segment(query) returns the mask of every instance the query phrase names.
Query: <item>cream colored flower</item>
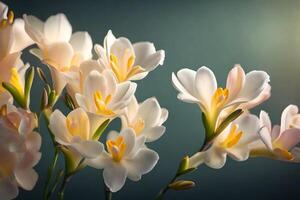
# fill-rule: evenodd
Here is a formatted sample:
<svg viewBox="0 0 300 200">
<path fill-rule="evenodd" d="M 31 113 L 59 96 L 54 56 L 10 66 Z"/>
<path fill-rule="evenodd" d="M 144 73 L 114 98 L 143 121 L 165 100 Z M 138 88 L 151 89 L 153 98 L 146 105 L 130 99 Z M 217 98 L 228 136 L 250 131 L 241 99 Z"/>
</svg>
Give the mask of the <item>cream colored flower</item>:
<svg viewBox="0 0 300 200">
<path fill-rule="evenodd" d="M 260 138 L 261 136 L 261 141 L 256 143 L 252 145 L 252 150 L 251 154 L 254 156 L 263 156 L 281 160 L 289 161 L 294 162 L 300 162 L 300 149 L 296 145 L 300 143 L 300 115 L 298 112 L 298 107 L 294 105 L 290 105 L 286 107 L 282 113 L 280 126 L 276 125 L 272 127 L 271 121 L 268 115 L 265 111 L 261 111 L 260 115 L 260 119 L 262 128 L 259 132 Z"/>
<path fill-rule="evenodd" d="M 152 150 L 144 147 L 144 141 L 140 140 L 136 140 L 136 136 L 133 129 L 124 129 L 119 133 L 112 131 L 108 136 L 106 143 L 106 151 L 105 151 L 95 159 L 91 159 L 87 161 L 87 164 L 95 168 L 104 169 L 103 174 L 104 181 L 106 185 L 112 192 L 116 192 L 120 190 L 124 185 L 127 177 L 133 181 L 139 181 L 141 178 L 141 176 L 149 172 L 153 169 L 157 162 L 159 158 L 158 154 Z"/>
<path fill-rule="evenodd" d="M 97 140 L 93 138 L 94 132 L 91 131 L 91 123 L 86 112 L 81 108 L 77 108 L 69 113 L 66 118 L 59 110 L 56 110 L 51 114 L 49 122 L 49 127 L 51 131 L 55 137 L 56 142 L 62 145 L 75 151 L 84 158 L 94 158 L 98 156 L 102 152 L 103 148 L 101 144 Z"/>
<path fill-rule="evenodd" d="M 18 186 L 26 190 L 32 190 L 36 183 L 38 178 L 38 175 L 33 168 L 40 160 L 41 154 L 39 151 L 41 144 L 41 136 L 32 130 L 37 127 L 37 120 L 34 114 L 19 108 L 18 109 L 12 105 L 8 105 L 1 108 L 0 121 L 0 193 L 0 197 L 4 200 L 17 198 L 18 194 Z"/>
<path fill-rule="evenodd" d="M 164 50 L 156 51 L 153 43 L 147 42 L 140 42 L 133 44 L 125 37 L 116 38 L 109 30 L 104 40 L 103 47 L 100 45 L 95 45 L 95 50 L 99 56 L 99 60 L 100 64 L 106 68 L 111 69 L 114 73 L 117 78 L 118 82 L 123 82 L 129 80 L 139 80 L 143 78 L 151 71 L 155 69 L 158 65 L 162 65 L 164 61 L 165 55 Z"/>
<path fill-rule="evenodd" d="M 166 128 L 162 124 L 167 120 L 168 116 L 168 110 L 164 108 L 161 108 L 156 98 L 150 98 L 139 104 L 134 96 L 126 109 L 125 114 L 121 116 L 122 124 L 122 128 L 125 129 L 129 127 L 134 129 L 136 136 L 138 137 L 142 136 L 146 138 L 146 142 L 151 142 L 156 140 L 160 138 L 164 133 Z"/>
<path fill-rule="evenodd" d="M 38 45 L 38 49 L 32 49 L 31 52 L 49 66 L 51 71 L 52 77 L 54 81 L 56 91 L 57 91 L 59 94 L 64 87 L 66 83 L 65 76 L 77 76 L 78 68 L 82 62 L 91 58 L 92 56 L 91 49 L 92 51 L 92 41 L 90 35 L 86 32 L 76 32 L 72 34 L 72 28 L 69 22 L 64 14 L 58 14 L 49 17 L 45 23 L 33 16 L 24 15 L 25 25 L 25 29 L 34 42 Z"/>
<path fill-rule="evenodd" d="M 24 21 L 21 19 L 14 19 L 14 15 L 12 11 L 9 11 L 8 7 L 0 1 L 0 65 L 0 107 L 5 104 L 12 102 L 12 98 L 10 94 L 2 87 L 2 82 L 8 82 L 15 86 L 18 90 L 20 94 L 23 94 L 24 84 L 24 75 L 29 65 L 28 64 L 24 65 L 24 64 L 20 58 L 22 50 L 33 43 L 25 31 L 24 26 Z"/>
<path fill-rule="evenodd" d="M 216 137 L 209 149 L 202 152 L 198 152 L 190 158 L 190 167 L 197 167 L 203 163 L 212 168 L 218 169 L 224 167 L 227 157 L 227 155 L 234 159 L 234 160 L 241 161 L 248 159 L 250 151 L 249 145 L 260 139 L 257 134 L 257 133 L 260 128 L 260 123 L 259 119 L 255 116 L 250 114 L 244 114 L 239 118 L 231 123 L 221 134 Z"/>
<path fill-rule="evenodd" d="M 112 119 L 118 116 L 124 112 L 124 110 L 129 103 L 135 92 L 136 88 L 136 84 L 131 82 L 116 83 L 117 82 L 113 74 L 110 70 L 105 70 L 101 73 L 93 69 L 87 76 L 84 82 L 83 90 L 83 94 L 77 93 L 75 96 L 78 105 L 82 108 L 89 113 L 89 117 L 94 123 L 95 121 L 93 130 L 95 130 L 104 120 L 108 119 Z"/>
<path fill-rule="evenodd" d="M 226 88 L 218 87 L 214 73 L 206 67 L 202 67 L 195 71 L 188 69 L 183 69 L 177 72 L 177 77 L 173 72 L 172 76 L 173 86 L 179 91 L 178 98 L 185 102 L 198 104 L 208 120 L 210 126 L 214 129 L 218 120 L 225 118 L 230 113 L 236 109 L 239 108 L 247 109 L 256 105 L 267 99 L 270 95 L 269 76 L 265 71 L 251 71 L 245 75 L 244 71 L 238 64 L 228 73 Z"/>
</svg>

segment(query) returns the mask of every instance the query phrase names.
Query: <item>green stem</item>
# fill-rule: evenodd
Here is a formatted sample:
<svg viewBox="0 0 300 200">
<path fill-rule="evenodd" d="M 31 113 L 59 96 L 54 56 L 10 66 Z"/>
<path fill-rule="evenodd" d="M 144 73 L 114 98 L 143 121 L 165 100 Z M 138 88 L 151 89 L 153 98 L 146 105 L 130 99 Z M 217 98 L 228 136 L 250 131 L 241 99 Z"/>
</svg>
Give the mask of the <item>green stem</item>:
<svg viewBox="0 0 300 200">
<path fill-rule="evenodd" d="M 58 157 L 58 149 L 55 147 L 54 155 L 50 166 L 48 169 L 47 177 L 45 185 L 44 190 L 43 196 L 44 200 L 48 200 L 50 198 L 51 194 L 49 193 L 49 189 L 51 181 L 52 175 L 55 169 L 57 163 Z"/>
<path fill-rule="evenodd" d="M 109 189 L 105 184 L 104 182 L 104 188 L 105 196 L 105 200 L 112 200 L 112 193 Z"/>
<path fill-rule="evenodd" d="M 72 176 L 73 175 L 65 175 L 62 183 L 58 193 L 58 198 L 59 200 L 63 200 L 64 198 L 64 194 L 66 187 Z"/>
<path fill-rule="evenodd" d="M 161 190 L 157 195 L 155 199 L 157 200 L 161 200 L 163 199 L 165 194 L 169 189 L 169 185 L 176 181 L 176 179 L 180 176 L 177 172 L 176 174 L 167 185 L 163 188 Z"/>
</svg>

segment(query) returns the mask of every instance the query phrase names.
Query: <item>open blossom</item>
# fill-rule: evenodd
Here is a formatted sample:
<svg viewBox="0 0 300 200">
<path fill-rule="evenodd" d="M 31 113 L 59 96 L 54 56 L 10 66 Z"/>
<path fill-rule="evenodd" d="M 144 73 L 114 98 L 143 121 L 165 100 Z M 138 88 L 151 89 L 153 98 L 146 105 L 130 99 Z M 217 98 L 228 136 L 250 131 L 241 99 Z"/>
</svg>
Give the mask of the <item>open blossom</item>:
<svg viewBox="0 0 300 200">
<path fill-rule="evenodd" d="M 141 176 L 149 172 L 153 169 L 157 162 L 159 158 L 158 154 L 152 150 L 145 148 L 144 144 L 142 140 L 136 140 L 136 136 L 133 129 L 124 129 L 119 133 L 112 131 L 108 136 L 106 143 L 106 150 L 95 159 L 91 159 L 87 161 L 88 165 L 100 169 L 104 169 L 103 174 L 104 181 L 106 185 L 112 192 L 116 192 L 122 188 L 125 183 L 127 177 L 133 181 L 137 181 L 141 179 Z"/>
<path fill-rule="evenodd" d="M 122 83 L 118 83 L 113 74 L 110 70 L 105 70 L 101 73 L 93 69 L 87 76 L 84 82 L 83 90 L 83 94 L 77 93 L 75 95 L 76 101 L 79 106 L 89 113 L 90 119 L 94 122 L 99 122 L 94 124 L 94 131 L 105 119 L 112 119 L 118 116 L 123 113 L 125 108 L 129 103 L 135 92 L 136 88 L 136 84 L 128 81 Z"/>
<path fill-rule="evenodd" d="M 92 41 L 90 35 L 86 32 L 76 32 L 72 34 L 72 28 L 69 22 L 64 14 L 58 14 L 49 17 L 44 23 L 39 19 L 33 16 L 24 15 L 25 25 L 25 29 L 28 34 L 32 39 L 38 46 L 38 49 L 32 49 L 31 52 L 50 67 L 52 77 L 54 81 L 56 91 L 57 91 L 59 94 L 66 84 L 65 76 L 77 76 L 77 71 L 79 66 L 82 62 L 91 58 L 92 56 L 91 49 L 92 51 Z"/>
<path fill-rule="evenodd" d="M 242 68 L 238 64 L 228 73 L 226 88 L 218 87 L 214 73 L 206 67 L 202 67 L 195 71 L 188 69 L 183 69 L 177 72 L 177 77 L 173 72 L 172 76 L 172 80 L 175 88 L 179 91 L 178 98 L 184 102 L 193 103 L 197 103 L 205 114 L 209 122 L 215 123 L 221 111 L 236 108 L 240 106 L 244 109 L 248 109 L 247 105 L 252 107 L 266 100 L 270 96 L 269 75 L 263 71 L 252 71 L 246 74 Z"/>
<path fill-rule="evenodd" d="M 272 158 L 277 159 L 294 162 L 300 162 L 300 150 L 297 146 L 300 142 L 300 115 L 298 112 L 298 107 L 294 105 L 290 105 L 286 107 L 282 113 L 281 120 L 281 126 L 276 125 L 272 127 L 271 121 L 268 115 L 265 111 L 261 111 L 260 115 L 260 119 L 262 128 L 259 132 L 261 138 L 261 142 L 257 142 L 253 144 L 252 151 L 253 156 L 264 156 Z"/>
<path fill-rule="evenodd" d="M 165 55 L 164 50 L 156 51 L 153 43 L 147 42 L 140 42 L 133 44 L 125 37 L 115 38 L 111 31 L 108 31 L 103 43 L 103 47 L 100 45 L 95 45 L 95 49 L 99 57 L 99 61 L 101 65 L 112 70 L 117 78 L 119 82 L 130 80 L 139 80 L 143 78 L 151 71 L 155 69 L 158 65 L 162 65 L 164 61 Z"/>
<path fill-rule="evenodd" d="M 226 161 L 227 155 L 234 159 L 234 160 L 241 161 L 248 159 L 250 151 L 249 145 L 259 139 L 257 133 L 260 128 L 260 123 L 259 119 L 255 116 L 250 114 L 245 114 L 240 117 L 231 123 L 221 134 L 216 137 L 209 149 L 201 152 L 197 153 L 190 158 L 190 167 L 196 167 L 203 163 L 212 168 L 218 169 L 223 167 Z"/>
<path fill-rule="evenodd" d="M 24 26 L 24 21 L 21 19 L 14 19 L 14 15 L 12 11 L 9 11 L 8 7 L 0 1 L 0 64 L 0 106 L 12 101 L 12 97 L 2 86 L 2 82 L 8 82 L 16 87 L 20 94 L 23 94 L 24 79 L 24 75 L 29 65 L 24 65 L 20 58 L 22 50 L 33 43 L 25 31 Z"/>
<path fill-rule="evenodd" d="M 156 98 L 150 98 L 139 104 L 134 96 L 126 109 L 125 114 L 121 116 L 122 124 L 122 130 L 129 127 L 134 129 L 136 136 L 138 137 L 142 136 L 146 138 L 146 142 L 151 142 L 156 140 L 160 138 L 164 133 L 166 128 L 162 124 L 167 120 L 168 116 L 168 110 L 164 108 L 161 108 Z"/>
<path fill-rule="evenodd" d="M 97 140 L 93 138 L 94 132 L 91 131 L 91 125 L 87 113 L 81 108 L 77 108 L 69 113 L 66 118 L 59 110 L 56 110 L 51 114 L 49 122 L 49 127 L 51 131 L 55 137 L 55 141 L 60 144 L 76 152 L 84 158 L 94 158 L 98 156 L 102 152 L 103 148 L 101 144 Z"/>
<path fill-rule="evenodd" d="M 33 113 L 17 108 L 12 105 L 8 105 L 3 107 L 2 105 L 0 117 L 0 151 L 0 197 L 4 200 L 17 198 L 18 194 L 18 186 L 26 190 L 32 190 L 36 183 L 38 178 L 38 175 L 33 168 L 39 161 L 41 157 L 41 153 L 39 151 L 41 144 L 41 136 L 32 130 L 37 127 L 37 122 L 36 117 Z"/>
</svg>

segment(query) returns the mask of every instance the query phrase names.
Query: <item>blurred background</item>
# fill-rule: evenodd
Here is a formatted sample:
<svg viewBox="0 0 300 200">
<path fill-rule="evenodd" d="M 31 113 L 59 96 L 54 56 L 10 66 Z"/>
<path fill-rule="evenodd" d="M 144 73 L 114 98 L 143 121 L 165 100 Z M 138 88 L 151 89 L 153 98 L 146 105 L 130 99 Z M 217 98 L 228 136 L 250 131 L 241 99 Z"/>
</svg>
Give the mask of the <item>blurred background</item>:
<svg viewBox="0 0 300 200">
<path fill-rule="evenodd" d="M 157 151 L 160 155 L 160 161 L 152 172 L 144 176 L 140 182 L 134 182 L 127 180 L 125 187 L 119 192 L 114 195 L 113 199 L 154 199 L 155 194 L 172 178 L 179 162 L 183 156 L 192 154 L 199 148 L 203 140 L 203 128 L 201 124 L 201 114 L 197 106 L 180 102 L 176 97 L 177 93 L 171 83 L 171 73 L 175 72 L 184 67 L 195 69 L 203 65 L 210 67 L 215 73 L 220 85 L 224 85 L 228 72 L 234 64 L 239 63 L 244 67 L 245 71 L 256 70 L 265 70 L 271 75 L 272 98 L 254 110 L 256 114 L 262 109 L 270 113 L 273 123 L 279 123 L 281 112 L 289 104 L 300 105 L 300 1 L 263 0 L 241 1 L 237 0 L 213 1 L 147 0 L 109 0 L 105 1 L 95 0 L 50 0 L 46 1 L 36 0 L 4 0 L 14 11 L 17 17 L 21 17 L 23 13 L 32 14 L 44 20 L 51 15 L 62 12 L 66 14 L 75 31 L 88 31 L 92 37 L 94 43 L 102 43 L 107 32 L 110 28 L 115 35 L 128 37 L 132 42 L 145 41 L 150 41 L 154 43 L 157 49 L 164 49 L 166 53 L 166 59 L 164 65 L 152 72 L 144 79 L 138 82 L 137 97 L 140 102 L 149 97 L 156 96 L 163 107 L 167 108 L 170 113 L 168 121 L 166 122 L 167 130 L 162 138 L 149 146 Z M 234 200 L 245 199 L 298 199 L 300 194 L 299 186 L 300 176 L 300 165 L 289 163 L 258 158 L 250 159 L 245 162 L 236 162 L 229 159 L 225 166 L 219 170 L 214 170 L 201 165 L 198 170 L 186 177 L 196 181 L 197 187 L 191 190 L 178 192 L 171 191 L 167 193 L 166 199 L 229 199 Z M 102 172 L 90 168 L 86 168 L 74 177 L 66 190 L 65 199 L 104 199 L 103 193 Z M 22 191 L 18 198 L 26 200 L 41 199 L 43 185 L 45 181 L 47 168 L 52 157 L 52 146 L 44 125 L 42 131 L 43 138 L 42 159 L 36 168 L 41 177 L 33 192 Z M 33 95 L 32 106 L 34 110 L 38 110 L 42 88 L 42 82 L 36 77 Z M 23 60 L 35 66 L 41 66 L 40 62 L 33 56 L 26 52 L 23 56 Z M 119 125 L 118 121 L 112 128 L 117 129 Z M 63 107 L 61 102 L 57 107 Z M 64 161 L 60 160 L 61 166 Z"/>
</svg>

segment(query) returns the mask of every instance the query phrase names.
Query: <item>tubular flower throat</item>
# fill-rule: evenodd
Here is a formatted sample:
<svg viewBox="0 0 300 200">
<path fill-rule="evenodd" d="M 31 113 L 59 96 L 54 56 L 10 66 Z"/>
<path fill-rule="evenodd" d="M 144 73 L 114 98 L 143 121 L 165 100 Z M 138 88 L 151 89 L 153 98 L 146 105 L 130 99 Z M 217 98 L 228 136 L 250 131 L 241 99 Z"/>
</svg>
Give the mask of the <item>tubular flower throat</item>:
<svg viewBox="0 0 300 200">
<path fill-rule="evenodd" d="M 126 149 L 126 145 L 122 136 L 118 136 L 114 141 L 112 140 L 108 140 L 106 143 L 107 149 L 110 154 L 112 157 L 114 161 L 119 162 L 122 158 L 124 154 Z"/>
<path fill-rule="evenodd" d="M 228 99 L 229 94 L 229 90 L 227 88 L 223 89 L 224 88 L 219 87 L 215 92 L 212 98 L 211 103 L 211 109 L 216 111 L 218 110 L 225 104 Z"/>
<path fill-rule="evenodd" d="M 85 133 L 86 126 L 83 125 L 89 120 L 86 115 L 81 115 L 79 119 L 68 116 L 66 119 L 66 123 L 69 133 L 73 136 L 77 136 L 81 138 L 83 140 L 89 140 L 88 135 L 83 134 Z"/>
<path fill-rule="evenodd" d="M 286 149 L 278 142 L 275 141 L 273 142 L 274 150 L 276 153 L 278 155 L 283 158 L 288 160 L 292 160 L 294 158 L 293 154 Z"/>
<path fill-rule="evenodd" d="M 237 144 L 241 137 L 243 133 L 242 131 L 238 131 L 238 127 L 237 125 L 233 125 L 230 130 L 229 134 L 228 135 L 224 141 L 220 143 L 221 146 L 226 148 L 230 148 L 234 146 L 236 144 Z"/>
<path fill-rule="evenodd" d="M 106 96 L 106 98 L 104 99 L 101 92 L 100 91 L 96 91 L 94 94 L 94 102 L 97 109 L 97 113 L 99 114 L 108 115 L 113 115 L 115 114 L 112 110 L 107 107 L 107 104 L 109 104 L 112 98 L 112 95 L 111 94 Z"/>
<path fill-rule="evenodd" d="M 145 127 L 145 121 L 143 119 L 139 118 L 139 119 L 134 122 L 134 123 L 129 125 L 129 127 L 134 129 L 136 135 L 139 136 Z"/>
<path fill-rule="evenodd" d="M 113 54 L 110 54 L 110 65 L 112 70 L 116 76 L 119 82 L 122 82 L 127 80 L 131 77 L 135 75 L 144 71 L 144 69 L 140 66 L 138 65 L 134 66 L 135 58 L 133 55 L 129 55 L 129 49 L 126 49 L 122 57 L 121 63 L 125 62 L 125 66 L 122 66 L 119 59 Z"/>
<path fill-rule="evenodd" d="M 5 28 L 9 25 L 12 25 L 14 21 L 14 12 L 10 10 L 7 15 L 7 19 L 2 19 L 0 23 L 0 29 L 4 29 Z"/>
</svg>

